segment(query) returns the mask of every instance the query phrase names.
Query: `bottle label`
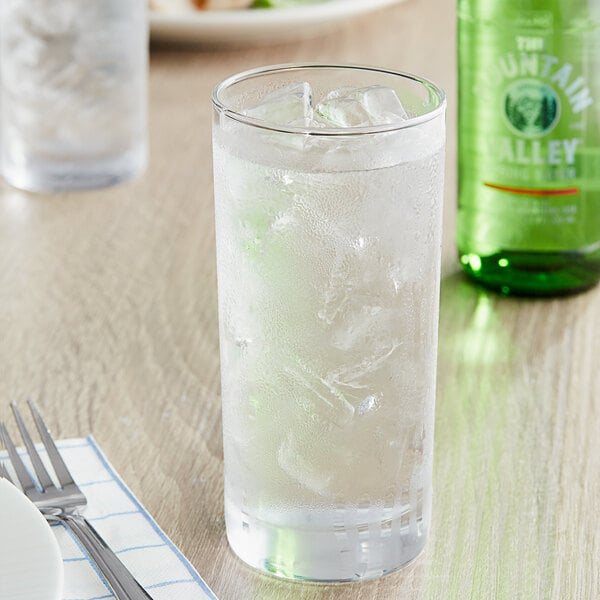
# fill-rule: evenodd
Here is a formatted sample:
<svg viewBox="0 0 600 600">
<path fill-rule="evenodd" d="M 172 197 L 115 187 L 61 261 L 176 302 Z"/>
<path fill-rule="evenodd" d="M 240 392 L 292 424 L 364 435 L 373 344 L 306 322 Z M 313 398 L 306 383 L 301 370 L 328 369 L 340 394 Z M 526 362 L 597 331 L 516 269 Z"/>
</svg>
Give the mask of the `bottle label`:
<svg viewBox="0 0 600 600">
<path fill-rule="evenodd" d="M 582 249 L 600 241 L 600 139 L 599 122 L 600 92 L 597 54 L 600 50 L 597 31 L 561 31 L 552 27 L 552 14 L 542 11 L 522 16 L 526 25 L 502 29 L 491 24 L 465 20 L 460 26 L 460 91 L 459 116 L 460 166 L 459 239 L 469 229 L 470 243 L 482 253 L 493 253 L 500 250 L 533 251 L 558 251 Z"/>
</svg>

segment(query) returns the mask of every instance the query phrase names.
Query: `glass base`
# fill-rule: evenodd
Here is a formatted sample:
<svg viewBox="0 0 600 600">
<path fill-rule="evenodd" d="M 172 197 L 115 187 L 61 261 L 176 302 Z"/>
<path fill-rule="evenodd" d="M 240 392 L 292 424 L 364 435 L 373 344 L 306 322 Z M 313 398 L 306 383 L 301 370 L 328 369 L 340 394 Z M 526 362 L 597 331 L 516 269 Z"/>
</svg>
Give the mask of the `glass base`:
<svg viewBox="0 0 600 600">
<path fill-rule="evenodd" d="M 594 247 L 592 251 L 543 253 L 527 252 L 501 251 L 492 255 L 484 256 L 475 253 L 459 252 L 459 260 L 464 271 L 477 282 L 504 295 L 514 295 L 534 297 L 545 297 L 575 294 L 586 290 L 596 285 L 600 279 L 600 251 Z"/>
<path fill-rule="evenodd" d="M 48 193 L 57 192 L 89 190 L 112 186 L 129 180 L 141 174 L 146 167 L 147 153 L 145 146 L 116 158 L 94 161 L 89 160 L 61 162 L 43 161 L 30 161 L 25 165 L 14 164 L 6 158 L 2 166 L 2 175 L 9 184 L 16 188 L 33 192 L 44 192 Z"/>
<path fill-rule="evenodd" d="M 341 512 L 344 522 L 354 522 L 354 526 L 340 525 L 340 509 L 320 512 L 316 518 L 314 513 L 304 513 L 302 528 L 296 519 L 285 518 L 287 525 L 276 524 L 253 518 L 241 511 L 226 500 L 225 513 L 228 541 L 234 552 L 247 564 L 266 573 L 287 579 L 304 580 L 319 582 L 344 582 L 359 581 L 378 577 L 396 570 L 412 562 L 423 550 L 428 536 L 424 520 L 410 522 L 408 510 L 393 518 L 371 522 L 360 521 L 362 513 L 370 513 L 369 509 L 350 509 Z"/>
</svg>

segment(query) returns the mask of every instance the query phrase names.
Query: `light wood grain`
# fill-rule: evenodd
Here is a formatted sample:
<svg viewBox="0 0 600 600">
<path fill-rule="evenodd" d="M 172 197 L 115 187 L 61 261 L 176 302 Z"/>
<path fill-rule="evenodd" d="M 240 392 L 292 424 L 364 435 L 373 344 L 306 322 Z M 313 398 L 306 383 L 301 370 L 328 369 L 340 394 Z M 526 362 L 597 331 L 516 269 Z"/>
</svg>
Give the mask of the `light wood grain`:
<svg viewBox="0 0 600 600">
<path fill-rule="evenodd" d="M 600 594 L 600 288 L 568 299 L 541 301 L 503 299 L 470 285 L 457 272 L 453 235 L 455 208 L 455 5 L 442 0 L 412 0 L 345 25 L 333 35 L 287 45 L 236 50 L 152 48 L 150 88 L 151 161 L 145 177 L 121 187 L 83 194 L 40 196 L 0 187 L 0 416 L 8 419 L 8 399 L 37 398 L 55 433 L 62 437 L 93 433 L 123 478 L 223 600 L 468 600 L 596 600 Z M 212 86 L 228 74 L 263 64 L 305 60 L 356 62 L 412 71 L 432 78 L 449 92 L 448 154 L 441 307 L 433 533 L 424 556 L 405 570 L 362 585 L 322 586 L 291 583 L 256 574 L 237 560 L 227 548 L 222 512 L 222 458 L 210 134 Z"/>
</svg>

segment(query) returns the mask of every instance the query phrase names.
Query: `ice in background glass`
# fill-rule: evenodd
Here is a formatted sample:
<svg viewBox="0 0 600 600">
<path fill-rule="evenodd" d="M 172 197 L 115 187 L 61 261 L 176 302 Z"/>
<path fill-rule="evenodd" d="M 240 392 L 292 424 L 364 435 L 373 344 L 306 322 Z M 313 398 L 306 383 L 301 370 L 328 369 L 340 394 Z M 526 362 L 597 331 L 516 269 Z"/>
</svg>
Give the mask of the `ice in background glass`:
<svg viewBox="0 0 600 600">
<path fill-rule="evenodd" d="M 0 4 L 0 45 L 2 161 L 4 177 L 14 186 L 35 191 L 54 191 L 92 188 L 114 184 L 135 176 L 145 168 L 147 151 L 147 64 L 148 44 L 146 0 L 3 0 Z"/>
<path fill-rule="evenodd" d="M 327 581 L 352 581 L 379 576 L 412 561 L 424 547 L 430 523 L 433 432 L 439 293 L 445 97 L 435 85 L 414 76 L 365 67 L 284 65 L 248 71 L 225 80 L 214 91 L 213 145 L 225 468 L 225 512 L 228 540 L 233 549 L 247 564 L 282 577 Z"/>
</svg>

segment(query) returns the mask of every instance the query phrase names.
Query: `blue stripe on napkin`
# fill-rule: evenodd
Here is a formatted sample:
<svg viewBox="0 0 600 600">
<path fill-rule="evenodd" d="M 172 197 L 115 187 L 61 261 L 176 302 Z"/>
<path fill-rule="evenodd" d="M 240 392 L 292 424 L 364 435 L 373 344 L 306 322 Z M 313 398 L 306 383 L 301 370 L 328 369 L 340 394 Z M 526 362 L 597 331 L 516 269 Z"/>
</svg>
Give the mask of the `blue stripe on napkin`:
<svg viewBox="0 0 600 600">
<path fill-rule="evenodd" d="M 87 439 L 61 440 L 57 444 L 73 476 L 88 498 L 88 504 L 84 513 L 108 544 L 155 600 L 217 600 L 215 595 L 193 567 L 147 512 L 109 463 L 91 435 Z M 64 600 L 112 600 L 114 596 L 106 583 L 75 537 L 63 525 L 55 525 L 53 529 L 59 542 L 63 555 L 65 574 Z"/>
</svg>

